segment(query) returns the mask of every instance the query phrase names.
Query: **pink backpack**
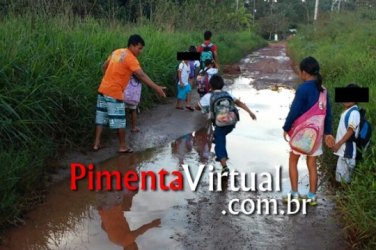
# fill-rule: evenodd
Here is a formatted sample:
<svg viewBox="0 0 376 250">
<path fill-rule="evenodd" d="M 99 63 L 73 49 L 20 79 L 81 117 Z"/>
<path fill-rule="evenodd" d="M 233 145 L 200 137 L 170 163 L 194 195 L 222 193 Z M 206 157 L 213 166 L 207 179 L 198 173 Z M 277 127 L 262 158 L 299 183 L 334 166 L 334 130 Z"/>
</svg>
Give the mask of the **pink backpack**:
<svg viewBox="0 0 376 250">
<path fill-rule="evenodd" d="M 140 81 L 134 76 L 132 74 L 132 76 L 127 86 L 124 91 L 124 102 L 131 105 L 138 105 L 140 101 L 141 95 L 142 85 Z"/>
<path fill-rule="evenodd" d="M 296 119 L 288 133 L 290 137 L 289 143 L 292 149 L 297 152 L 304 154 L 309 155 L 313 154 L 318 148 L 322 139 L 324 131 L 324 123 L 326 114 L 327 98 L 327 92 L 324 88 L 324 91 L 320 93 L 319 100 L 306 112 Z"/>
</svg>

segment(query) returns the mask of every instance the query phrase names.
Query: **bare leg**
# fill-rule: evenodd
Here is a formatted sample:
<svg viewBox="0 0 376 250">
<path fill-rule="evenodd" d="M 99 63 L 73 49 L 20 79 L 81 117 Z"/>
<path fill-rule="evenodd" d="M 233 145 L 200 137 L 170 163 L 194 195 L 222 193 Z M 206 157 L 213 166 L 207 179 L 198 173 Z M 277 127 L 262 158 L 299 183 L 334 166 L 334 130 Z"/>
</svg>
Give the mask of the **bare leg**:
<svg viewBox="0 0 376 250">
<path fill-rule="evenodd" d="M 297 155 L 292 152 L 290 152 L 289 163 L 289 174 L 291 186 L 291 191 L 296 192 L 298 192 L 298 173 L 297 166 L 300 155 Z"/>
<path fill-rule="evenodd" d="M 96 125 L 95 138 L 93 149 L 96 150 L 98 150 L 101 145 L 100 143 L 102 131 L 103 131 L 103 126 L 101 125 Z"/>
<path fill-rule="evenodd" d="M 190 106 L 191 104 L 191 91 L 188 95 L 187 93 L 186 106 Z"/>
<path fill-rule="evenodd" d="M 134 132 L 139 132 L 139 128 L 137 128 L 137 111 L 136 109 L 132 109 L 131 112 L 131 127 L 132 127 L 131 131 Z"/>
<path fill-rule="evenodd" d="M 316 156 L 307 156 L 307 163 L 309 174 L 309 178 L 310 192 L 312 193 L 316 193 L 317 189 L 317 169 L 316 160 Z"/>
<path fill-rule="evenodd" d="M 192 90 L 195 86 L 194 78 L 189 78 L 189 82 L 191 86 Z"/>
<path fill-rule="evenodd" d="M 186 108 L 190 110 L 190 111 L 194 111 L 194 108 L 192 108 L 191 103 L 192 96 L 191 91 L 187 94 L 186 104 Z"/>
<path fill-rule="evenodd" d="M 126 137 L 126 132 L 125 128 L 121 128 L 117 130 L 119 130 L 119 151 L 124 151 L 128 149 L 127 145 L 126 147 L 125 135 Z"/>
<path fill-rule="evenodd" d="M 226 167 L 227 165 L 227 158 L 224 158 L 220 160 L 221 165 L 222 167 Z"/>
<path fill-rule="evenodd" d="M 181 100 L 177 99 L 176 108 L 181 108 Z"/>
</svg>

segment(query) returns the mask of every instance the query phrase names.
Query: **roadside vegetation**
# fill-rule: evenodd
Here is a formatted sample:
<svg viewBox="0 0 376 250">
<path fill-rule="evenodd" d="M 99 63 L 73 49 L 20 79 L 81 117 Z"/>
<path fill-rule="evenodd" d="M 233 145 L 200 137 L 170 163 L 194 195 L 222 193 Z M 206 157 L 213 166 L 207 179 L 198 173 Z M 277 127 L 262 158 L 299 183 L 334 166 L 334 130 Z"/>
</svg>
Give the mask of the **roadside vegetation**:
<svg viewBox="0 0 376 250">
<path fill-rule="evenodd" d="M 306 56 L 311 55 L 317 58 L 321 65 L 324 82 L 330 93 L 332 102 L 334 99 L 334 87 L 343 87 L 350 83 L 356 83 L 369 89 L 370 103 L 359 103 L 367 112 L 366 116 L 373 126 L 373 134 L 371 147 L 367 151 L 365 160 L 358 164 L 353 175 L 351 184 L 343 185 L 343 189 L 337 189 L 337 199 L 339 207 L 348 236 L 349 241 L 353 248 L 370 249 L 376 248 L 376 138 L 375 130 L 376 126 L 376 87 L 375 83 L 376 75 L 376 31 L 375 27 L 376 13 L 375 8 L 361 10 L 354 12 L 346 12 L 324 16 L 313 26 L 301 27 L 297 36 L 289 42 L 289 50 L 295 61 L 299 61 Z M 336 162 L 331 152 L 327 152 L 325 160 L 326 172 L 330 173 L 333 181 L 335 170 Z M 336 130 L 342 109 L 342 103 L 334 103 L 334 114 L 333 129 Z"/>
</svg>

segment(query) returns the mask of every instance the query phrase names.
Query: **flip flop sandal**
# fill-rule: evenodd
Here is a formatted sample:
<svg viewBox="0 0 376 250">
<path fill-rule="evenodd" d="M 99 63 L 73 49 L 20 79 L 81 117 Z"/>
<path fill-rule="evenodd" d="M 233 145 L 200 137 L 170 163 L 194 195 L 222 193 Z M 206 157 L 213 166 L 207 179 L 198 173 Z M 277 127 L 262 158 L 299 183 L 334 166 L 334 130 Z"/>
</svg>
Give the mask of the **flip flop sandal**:
<svg viewBox="0 0 376 250">
<path fill-rule="evenodd" d="M 126 149 L 128 150 L 119 150 L 116 152 L 121 153 L 133 153 L 134 151 L 130 148 Z"/>
<path fill-rule="evenodd" d="M 103 146 L 101 145 L 97 146 L 93 146 L 92 151 L 96 152 L 103 148 Z"/>
</svg>

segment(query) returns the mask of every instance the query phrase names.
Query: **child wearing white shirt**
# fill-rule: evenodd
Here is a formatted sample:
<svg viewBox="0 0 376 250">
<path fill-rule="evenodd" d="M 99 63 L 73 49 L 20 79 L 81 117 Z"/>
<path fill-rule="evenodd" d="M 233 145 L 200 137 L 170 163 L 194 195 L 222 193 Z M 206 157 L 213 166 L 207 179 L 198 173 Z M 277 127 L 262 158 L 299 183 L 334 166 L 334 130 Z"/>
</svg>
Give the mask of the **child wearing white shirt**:
<svg viewBox="0 0 376 250">
<path fill-rule="evenodd" d="M 179 64 L 178 72 L 178 76 L 179 80 L 177 84 L 178 91 L 177 95 L 177 99 L 176 108 L 177 109 L 183 110 L 182 104 L 185 100 L 186 104 L 185 106 L 189 111 L 194 111 L 193 107 L 190 105 L 191 99 L 191 86 L 189 82 L 190 67 L 188 61 L 184 60 Z"/>
<path fill-rule="evenodd" d="M 356 155 L 357 151 L 356 147 L 355 138 L 357 138 L 359 133 L 360 115 L 358 105 L 354 102 L 345 102 L 343 103 L 345 110 L 341 115 L 337 131 L 336 137 L 335 144 L 332 148 L 335 155 L 339 156 L 337 163 L 336 172 L 336 181 L 349 183 L 353 171 L 355 167 L 356 161 Z M 360 87 L 355 84 L 350 84 L 346 87 Z"/>
</svg>

